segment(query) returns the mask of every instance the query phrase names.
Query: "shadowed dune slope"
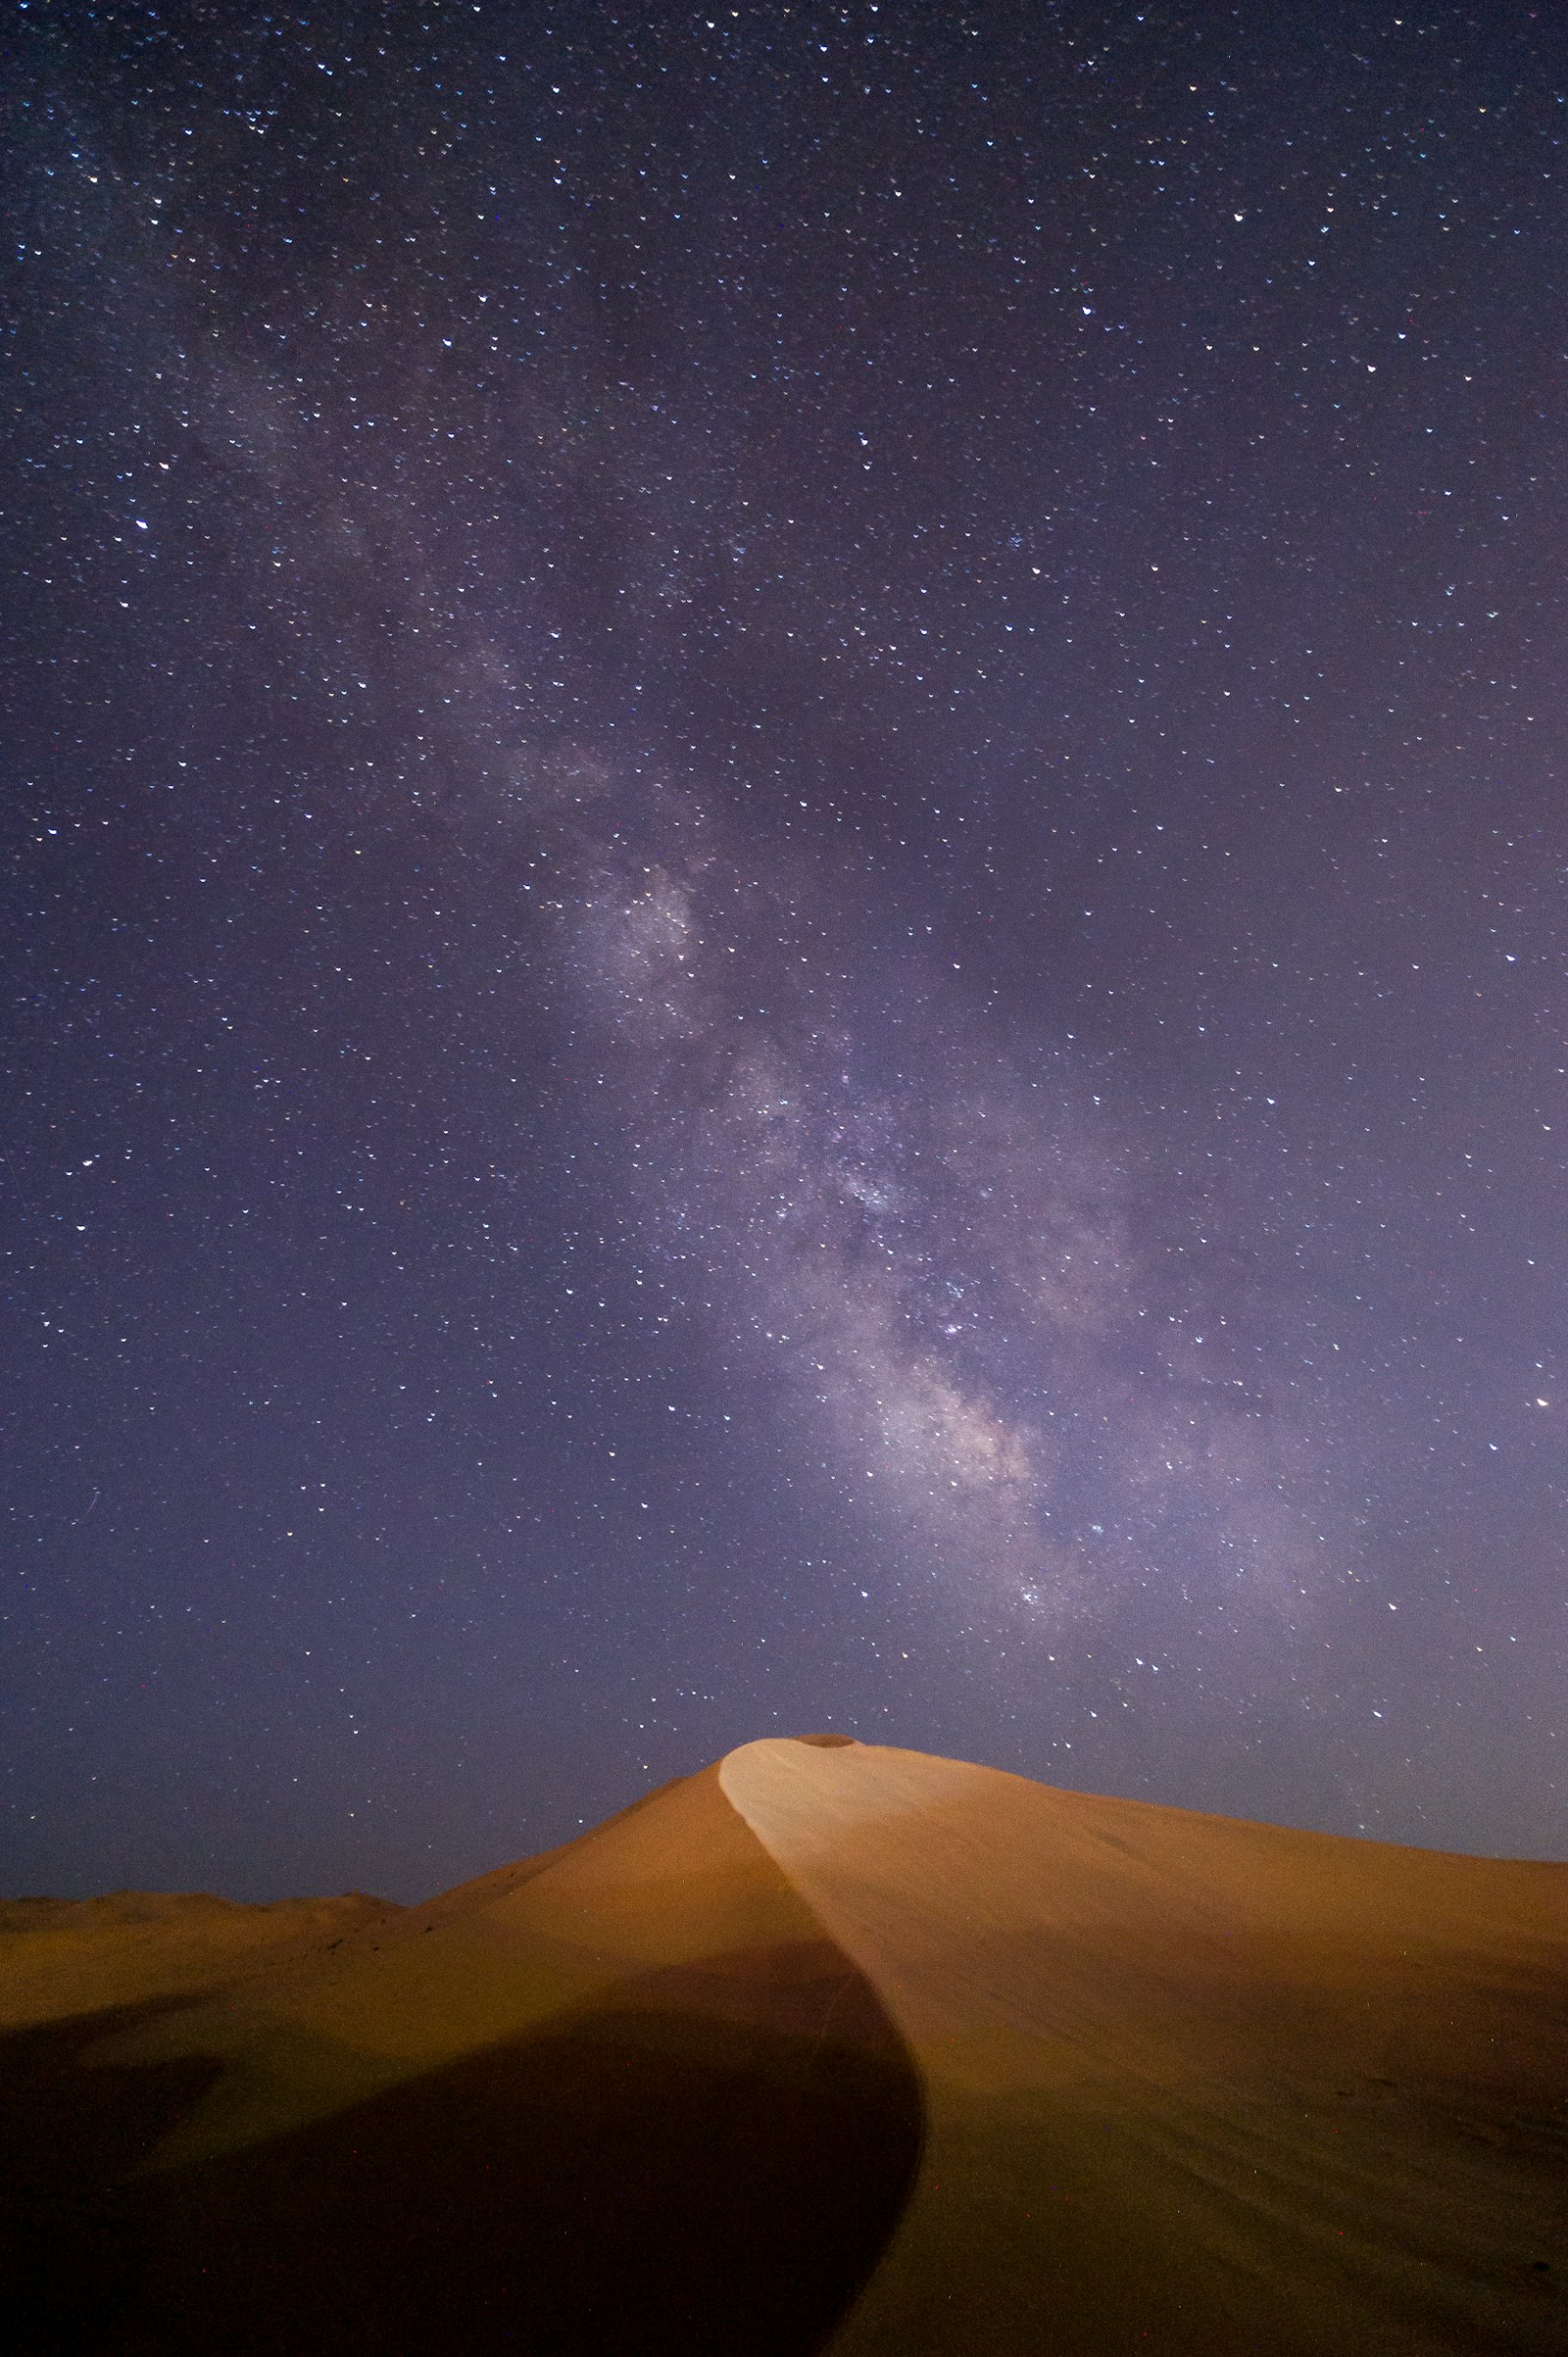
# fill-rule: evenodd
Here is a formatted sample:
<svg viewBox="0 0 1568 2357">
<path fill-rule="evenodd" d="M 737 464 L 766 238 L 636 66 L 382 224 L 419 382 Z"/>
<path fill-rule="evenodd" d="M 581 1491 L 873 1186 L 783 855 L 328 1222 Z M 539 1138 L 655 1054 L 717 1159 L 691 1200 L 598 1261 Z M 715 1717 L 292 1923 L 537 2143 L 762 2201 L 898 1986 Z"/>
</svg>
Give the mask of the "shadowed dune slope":
<svg viewBox="0 0 1568 2357">
<path fill-rule="evenodd" d="M 188 2001 L 172 1976 L 160 2001 L 61 2017 L 13 2034 L 0 2055 L 11 2300 L 27 2351 L 179 2352 L 636 2352 L 638 2357 L 792 2357 L 820 2347 L 875 2264 L 912 2181 L 922 2132 L 917 2080 L 884 2009 L 726 1800 L 712 1770 L 665 1789 L 567 1848 L 487 1877 L 423 1908 L 385 1913 L 313 1950 L 255 1960 L 221 1996 Z"/>
<path fill-rule="evenodd" d="M 876 2276 L 831 2344 L 837 2357 L 1106 2352 L 1544 2352 L 1568 2345 L 1568 1866 L 1480 1860 L 1317 1836 L 1073 1793 L 920 1753 L 769 1741 L 746 1746 L 720 1764 L 723 1790 L 896 2019 L 924 2079 L 928 2136 L 917 2187 Z"/>
</svg>

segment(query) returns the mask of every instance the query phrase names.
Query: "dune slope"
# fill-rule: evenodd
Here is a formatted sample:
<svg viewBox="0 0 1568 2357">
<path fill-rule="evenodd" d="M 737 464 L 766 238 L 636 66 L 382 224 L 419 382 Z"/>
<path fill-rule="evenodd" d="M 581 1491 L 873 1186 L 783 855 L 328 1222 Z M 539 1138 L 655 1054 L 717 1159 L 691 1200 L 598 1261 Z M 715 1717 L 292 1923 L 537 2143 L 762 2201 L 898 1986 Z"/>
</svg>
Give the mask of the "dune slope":
<svg viewBox="0 0 1568 2357">
<path fill-rule="evenodd" d="M 220 1997 L 71 2016 L 13 2035 L 0 2058 L 7 2123 L 10 2308 L 28 2351 L 532 2351 L 787 2357 L 819 2347 L 873 2267 L 911 2183 L 921 2132 L 918 2087 L 902 2044 L 868 1984 L 834 1946 L 708 1772 L 668 1788 L 572 1845 L 242 1979 Z"/>
<path fill-rule="evenodd" d="M 926 2092 L 927 2143 L 918 2185 L 886 2260 L 832 2347 L 846 2357 L 898 2352 L 1179 2351 L 1548 2351 L 1568 2344 L 1568 1867 L 1479 1860 L 1316 1836 L 1059 1792 L 974 1766 L 887 1749 L 817 1750 L 767 1741 L 730 1754 L 719 1770 L 725 1792 L 842 1947 L 875 1986 L 916 2057 Z"/>
</svg>

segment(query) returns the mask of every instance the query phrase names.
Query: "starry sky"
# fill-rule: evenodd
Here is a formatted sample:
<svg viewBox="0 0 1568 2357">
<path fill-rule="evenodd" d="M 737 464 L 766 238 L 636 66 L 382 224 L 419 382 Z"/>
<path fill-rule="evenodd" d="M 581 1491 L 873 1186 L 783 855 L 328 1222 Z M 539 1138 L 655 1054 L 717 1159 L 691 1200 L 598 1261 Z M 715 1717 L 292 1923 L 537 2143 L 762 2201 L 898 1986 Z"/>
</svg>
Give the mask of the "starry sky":
<svg viewBox="0 0 1568 2357">
<path fill-rule="evenodd" d="M 1568 23 L 1530 7 L 747 4 L 713 11 L 493 1 L 9 8 L 6 566 L 3 1601 L 2 1888 L 368 1889 L 409 1899 L 549 1842 L 753 1736 L 830 1727 L 1093 1790 L 1456 1849 L 1565 1854 L 1565 1615 L 1563 357 Z"/>
</svg>

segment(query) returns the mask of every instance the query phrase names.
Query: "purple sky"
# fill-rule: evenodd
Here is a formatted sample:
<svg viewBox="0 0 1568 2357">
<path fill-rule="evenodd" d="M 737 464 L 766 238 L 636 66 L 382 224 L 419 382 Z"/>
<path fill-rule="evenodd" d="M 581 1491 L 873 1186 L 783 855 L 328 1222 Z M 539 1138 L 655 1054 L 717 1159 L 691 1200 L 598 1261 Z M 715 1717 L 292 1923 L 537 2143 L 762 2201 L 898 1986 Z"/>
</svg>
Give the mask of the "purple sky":
<svg viewBox="0 0 1568 2357">
<path fill-rule="evenodd" d="M 1090 1789 L 1439 1846 L 1563 1854 L 1565 1255 L 1562 321 L 1568 23 L 1522 9 L 749 6 L 716 14 L 515 5 L 179 10 L 62 4 L 14 16 L 3 98 L 16 255 L 8 344 L 4 1254 L 5 1890 L 434 1888 L 536 1847 L 754 1735 L 831 1727 Z"/>
</svg>

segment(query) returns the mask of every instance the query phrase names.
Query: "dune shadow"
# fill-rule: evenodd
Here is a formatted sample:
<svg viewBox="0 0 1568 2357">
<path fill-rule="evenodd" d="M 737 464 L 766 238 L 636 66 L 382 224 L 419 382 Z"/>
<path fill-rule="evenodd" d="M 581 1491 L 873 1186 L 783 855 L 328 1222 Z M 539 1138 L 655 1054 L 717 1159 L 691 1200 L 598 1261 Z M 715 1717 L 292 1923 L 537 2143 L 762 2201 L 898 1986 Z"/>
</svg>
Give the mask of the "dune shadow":
<svg viewBox="0 0 1568 2357">
<path fill-rule="evenodd" d="M 552 2357 L 802 2357 L 820 2346 L 867 2279 L 903 2210 L 919 2161 L 923 2114 L 914 2065 L 868 1984 L 827 1943 L 804 1942 L 648 1977 L 536 2035 L 490 2046 L 263 2144 L 151 2177 L 124 2174 L 155 2111 L 163 2124 L 211 2080 L 204 2064 L 178 2085 L 156 2072 L 75 2068 L 62 2039 L 54 2101 L 82 2167 L 28 2209 L 34 2276 L 46 2290 L 28 2351 L 172 2353 L 526 2351 Z M 104 2134 L 102 2114 L 139 2109 L 137 2129 Z"/>
<path fill-rule="evenodd" d="M 78 2329 L 84 2322 L 125 2315 L 133 2305 L 142 2257 L 117 2188 L 219 2077 L 220 2064 L 198 2058 L 131 2068 L 93 2068 L 90 2052 L 105 2039 L 181 2007 L 160 2000 L 88 2012 L 0 2037 L 0 2303 L 23 2350 L 63 2351 L 82 2345 Z"/>
</svg>

